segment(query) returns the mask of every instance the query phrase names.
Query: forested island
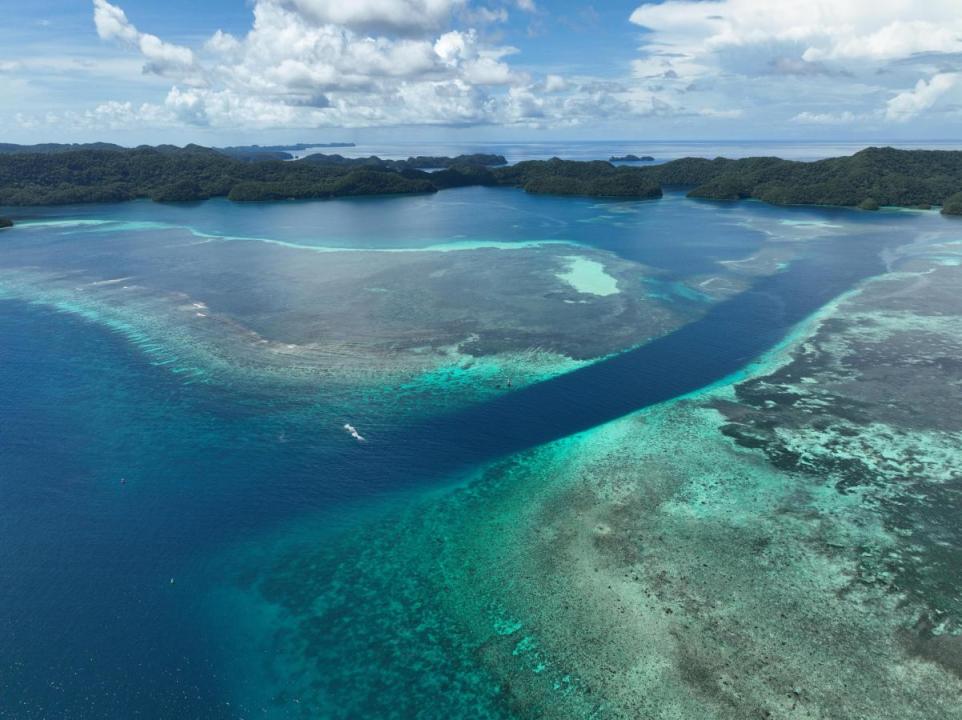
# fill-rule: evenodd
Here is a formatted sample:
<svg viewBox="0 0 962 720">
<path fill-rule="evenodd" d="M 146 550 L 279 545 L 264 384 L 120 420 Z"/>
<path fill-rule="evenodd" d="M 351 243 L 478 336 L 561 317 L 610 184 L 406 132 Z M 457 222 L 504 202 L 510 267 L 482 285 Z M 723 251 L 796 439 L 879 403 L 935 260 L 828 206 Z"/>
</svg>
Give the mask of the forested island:
<svg viewBox="0 0 962 720">
<path fill-rule="evenodd" d="M 322 154 L 318 153 L 306 156 L 300 160 L 308 164 L 321 165 L 334 165 L 348 167 L 372 167 L 392 169 L 398 171 L 416 169 L 448 169 L 455 166 L 481 166 L 486 167 L 506 165 L 507 161 L 503 155 L 478 153 L 474 154 L 460 155 L 455 157 L 437 156 L 420 156 L 410 157 L 405 160 L 396 160 L 382 159 L 376 156 L 372 156 L 361 158 L 348 158 L 338 154 Z"/>
<path fill-rule="evenodd" d="M 0 229 L 12 227 L 14 223 L 10 218 L 0 216 Z"/>
<path fill-rule="evenodd" d="M 962 151 L 899 150 L 891 148 L 868 148 L 850 156 L 811 162 L 790 161 L 772 157 L 725 159 L 686 158 L 648 167 L 617 166 L 605 161 L 529 160 L 507 166 L 503 155 L 479 154 L 450 157 L 418 156 L 403 161 L 318 154 L 297 160 L 259 159 L 195 145 L 127 148 L 104 144 L 79 148 L 20 152 L 0 151 L 0 206 L 42 205 L 93 202 L 114 202 L 147 197 L 160 202 L 196 201 L 218 196 L 240 201 L 325 198 L 365 195 L 427 193 L 462 186 L 501 186 L 521 188 L 530 193 L 632 199 L 660 198 L 663 187 L 687 188 L 689 197 L 716 200 L 758 199 L 767 203 L 842 206 L 874 210 L 882 206 L 925 207 L 941 206 L 944 214 L 962 214 Z"/>
<path fill-rule="evenodd" d="M 316 148 L 349 148 L 356 147 L 355 143 L 349 142 L 331 142 L 327 143 L 296 143 L 288 145 L 282 145 L 262 146 L 258 145 L 221 147 L 213 149 L 232 156 L 254 156 L 261 155 L 282 154 L 291 159 L 295 156 L 291 153 Z M 45 143 L 29 145 L 25 145 L 10 143 L 0 143 L 0 154 L 60 153 L 81 150 L 127 150 L 124 146 L 111 143 L 97 142 L 93 143 Z M 159 146 L 139 146 L 143 148 L 153 147 L 160 150 L 180 150 L 177 146 L 165 145 Z"/>
<path fill-rule="evenodd" d="M 787 161 L 776 158 L 717 159 L 711 160 L 684 159 L 658 167 L 663 184 L 694 185 L 689 196 L 719 200 L 753 198 L 772 204 L 834 205 L 877 209 L 881 206 L 926 207 L 941 205 L 945 208 L 948 199 L 962 189 L 962 151 L 897 150 L 892 148 L 868 148 L 851 156 L 808 162 Z"/>
<path fill-rule="evenodd" d="M 618 167 L 604 161 L 570 161 L 554 158 L 546 161 L 525 161 L 493 171 L 498 184 L 522 188 L 527 192 L 544 194 L 641 199 L 653 199 L 663 196 L 658 180 L 641 173 L 638 168 Z"/>
<path fill-rule="evenodd" d="M 215 149 L 192 145 L 180 148 L 82 149 L 68 152 L 0 154 L 0 205 L 13 206 L 122 201 L 146 197 L 162 203 L 225 197 L 235 201 L 329 198 L 346 196 L 425 193 L 461 186 L 513 186 L 537 193 L 641 198 L 660 197 L 658 183 L 627 168 L 617 168 L 606 162 L 532 161 L 506 166 L 504 156 L 483 154 L 448 157 L 413 157 L 406 160 L 383 160 L 377 157 L 357 158 L 318 154 L 295 161 L 266 160 L 252 161 L 233 158 Z M 430 173 L 420 168 L 443 168 Z"/>
<path fill-rule="evenodd" d="M 290 145 L 284 145 L 262 146 L 258 145 L 240 146 L 233 146 L 218 148 L 213 148 L 227 155 L 236 159 L 251 161 L 264 160 L 290 160 L 295 158 L 294 152 L 300 152 L 313 148 L 353 148 L 356 144 L 349 142 L 335 142 L 331 143 L 297 143 Z"/>
<path fill-rule="evenodd" d="M 610 156 L 610 162 L 649 162 L 654 161 L 654 157 L 646 155 L 644 156 L 639 156 L 632 154 L 628 154 L 621 156 Z"/>
</svg>

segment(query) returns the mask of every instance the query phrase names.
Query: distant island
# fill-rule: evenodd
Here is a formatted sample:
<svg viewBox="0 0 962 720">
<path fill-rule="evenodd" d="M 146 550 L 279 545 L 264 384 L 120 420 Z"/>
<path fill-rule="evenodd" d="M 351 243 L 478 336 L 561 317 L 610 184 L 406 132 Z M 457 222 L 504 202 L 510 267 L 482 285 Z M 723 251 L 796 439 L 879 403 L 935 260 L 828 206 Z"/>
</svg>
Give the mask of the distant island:
<svg viewBox="0 0 962 720">
<path fill-rule="evenodd" d="M 210 148 L 234 158 L 247 161 L 266 160 L 289 160 L 295 157 L 293 153 L 315 148 L 353 148 L 356 144 L 349 142 L 344 143 L 336 142 L 334 143 L 298 143 L 286 145 L 261 146 L 257 145 Z M 0 143 L 0 154 L 52 154 L 88 150 L 105 150 L 122 151 L 130 149 L 111 143 L 95 142 L 97 143 L 47 143 L 31 145 L 23 145 L 8 143 Z M 134 149 L 152 148 L 162 152 L 179 151 L 179 147 L 167 145 L 159 146 L 140 146 Z"/>
<path fill-rule="evenodd" d="M 257 145 L 243 146 L 233 146 L 214 149 L 234 158 L 247 161 L 268 160 L 290 160 L 295 157 L 294 152 L 300 152 L 313 148 L 353 148 L 356 144 L 348 142 L 349 143 L 299 143 L 288 145 L 261 146 Z"/>
<path fill-rule="evenodd" d="M 529 193 L 627 199 L 661 198 L 663 187 L 688 189 L 688 197 L 727 201 L 751 198 L 778 205 L 826 205 L 876 210 L 883 206 L 923 208 L 941 206 L 944 214 L 962 215 L 962 151 L 899 150 L 891 148 L 868 148 L 853 155 L 811 162 L 790 161 L 772 157 L 729 159 L 686 158 L 646 167 L 620 166 L 605 161 L 529 160 L 508 166 L 503 155 L 478 154 L 449 157 L 421 156 L 400 160 L 316 154 L 296 160 L 238 158 L 220 149 L 192 145 L 125 148 L 98 143 L 78 149 L 18 152 L 0 151 L 0 206 L 41 205 L 123 201 L 146 197 L 161 202 L 197 201 L 219 196 L 238 201 L 326 198 L 367 195 L 427 193 L 463 186 L 497 186 L 521 188 Z"/>
<path fill-rule="evenodd" d="M 647 162 L 654 161 L 654 157 L 650 156 L 639 156 L 632 154 L 627 154 L 623 156 L 610 156 L 610 162 Z"/>
<path fill-rule="evenodd" d="M 70 152 L 80 150 L 125 150 L 125 147 L 111 143 L 98 142 L 94 143 L 45 143 L 29 145 L 24 145 L 9 143 L 0 143 L 0 155 L 5 154 L 44 154 Z"/>
<path fill-rule="evenodd" d="M 437 156 L 422 156 L 410 157 L 405 160 L 388 160 L 373 156 L 362 158 L 347 158 L 338 154 L 322 154 L 318 153 L 304 156 L 301 161 L 312 164 L 321 165 L 331 165 L 357 167 L 378 167 L 392 169 L 399 171 L 409 169 L 448 169 L 454 166 L 483 166 L 488 167 L 506 165 L 507 161 L 503 155 L 481 153 L 461 155 L 455 157 Z"/>
<path fill-rule="evenodd" d="M 0 143 L 0 154 L 60 153 L 81 150 L 121 150 L 134 149 L 111 143 L 99 142 L 92 143 L 46 143 L 27 145 L 8 143 Z M 357 146 L 352 142 L 341 142 L 319 143 L 297 143 L 286 145 L 279 145 L 263 146 L 257 145 L 210 148 L 230 155 L 236 153 L 263 153 L 297 151 L 302 151 L 314 148 L 351 148 Z M 138 148 L 147 148 L 179 150 L 177 146 L 168 145 L 152 146 L 142 145 Z"/>
<path fill-rule="evenodd" d="M 0 216 L 0 229 L 12 227 L 14 223 L 10 218 Z"/>
</svg>

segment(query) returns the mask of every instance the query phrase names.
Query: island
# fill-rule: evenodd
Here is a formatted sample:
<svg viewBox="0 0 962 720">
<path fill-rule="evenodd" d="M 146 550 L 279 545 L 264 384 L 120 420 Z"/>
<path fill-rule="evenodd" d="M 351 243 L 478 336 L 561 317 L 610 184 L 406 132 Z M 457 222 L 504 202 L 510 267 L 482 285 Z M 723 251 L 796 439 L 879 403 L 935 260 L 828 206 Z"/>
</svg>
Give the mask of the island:
<svg viewBox="0 0 962 720">
<path fill-rule="evenodd" d="M 654 161 L 654 157 L 646 155 L 644 156 L 639 156 L 632 154 L 628 154 L 621 156 L 610 156 L 610 162 L 649 162 Z"/>
<path fill-rule="evenodd" d="M 112 143 L 97 142 L 93 143 L 44 143 L 29 145 L 25 145 L 10 143 L 0 143 L 0 155 L 5 154 L 46 154 L 70 152 L 80 150 L 124 150 L 124 147 Z"/>
<path fill-rule="evenodd" d="M 248 161 L 267 160 L 290 160 L 295 158 L 293 153 L 315 148 L 348 148 L 355 147 L 354 143 L 330 142 L 332 143 L 297 143 L 289 145 L 282 145 L 262 146 L 258 145 L 221 147 L 215 149 L 235 159 Z"/>
<path fill-rule="evenodd" d="M 0 229 L 8 228 L 14 225 L 13 221 L 9 218 L 0 216 Z"/>
<path fill-rule="evenodd" d="M 301 161 L 310 164 L 317 165 L 351 167 L 374 167 L 399 171 L 421 169 L 448 169 L 458 166 L 478 166 L 489 167 L 506 165 L 507 161 L 503 155 L 491 154 L 464 154 L 453 157 L 441 156 L 422 156 L 410 157 L 405 160 L 397 160 L 383 159 L 377 156 L 354 158 L 348 158 L 338 154 L 328 154 L 316 153 L 302 157 Z"/>
<path fill-rule="evenodd" d="M 475 153 L 462 155 L 452 158 L 440 156 L 422 156 L 410 157 L 404 162 L 408 167 L 418 169 L 436 169 L 449 168 L 455 165 L 477 165 L 490 167 L 507 165 L 507 159 L 501 154 Z"/>
<path fill-rule="evenodd" d="M 654 199 L 662 197 L 662 190 L 656 178 L 649 177 L 636 168 L 617 167 L 605 161 L 572 161 L 553 158 L 546 161 L 525 161 L 503 168 L 498 168 L 494 173 L 499 185 L 518 187 L 529 193 L 634 199 Z"/>
<path fill-rule="evenodd" d="M 962 192 L 958 192 L 948 197 L 944 202 L 941 210 L 942 214 L 949 215 L 962 215 Z"/>
<path fill-rule="evenodd" d="M 430 193 L 465 186 L 515 187 L 530 193 L 620 199 L 655 199 L 662 196 L 662 188 L 687 189 L 689 197 L 716 201 L 758 200 L 775 205 L 826 205 L 876 210 L 884 206 L 923 208 L 941 205 L 943 214 L 962 215 L 962 151 L 903 150 L 871 147 L 849 156 L 810 162 L 790 161 L 772 157 L 733 159 L 685 158 L 647 167 L 615 165 L 608 161 L 532 160 L 508 165 L 502 155 L 475 154 L 452 157 L 418 156 L 398 161 L 375 157 L 349 158 L 336 154 L 313 154 L 298 160 L 236 158 L 218 149 L 193 145 L 126 148 L 97 144 L 83 147 L 32 152 L 0 152 L 0 206 L 45 205 L 91 202 L 113 202 L 145 198 L 161 202 L 198 201 L 220 196 L 236 201 L 334 198 L 346 196 Z"/>
<path fill-rule="evenodd" d="M 289 145 L 262 146 L 258 145 L 218 147 L 213 149 L 235 159 L 248 161 L 265 160 L 289 160 L 295 157 L 293 153 L 315 148 L 347 148 L 356 147 L 352 142 L 331 142 L 329 143 L 296 143 Z M 30 145 L 23 145 L 11 143 L 0 143 L 0 154 L 53 154 L 71 152 L 82 150 L 105 150 L 122 151 L 128 148 L 112 143 L 97 142 L 93 143 L 46 143 Z M 157 146 L 157 150 L 180 150 L 173 146 Z M 151 146 L 140 146 L 144 148 Z"/>
<path fill-rule="evenodd" d="M 811 162 L 789 161 L 771 157 L 757 157 L 732 160 L 717 158 L 713 160 L 687 159 L 657 167 L 663 184 L 693 185 L 690 197 L 719 200 L 756 199 L 775 205 L 829 205 L 877 209 L 883 206 L 918 207 L 941 205 L 962 188 L 962 151 L 901 150 L 871 147 L 848 157 L 833 158 Z"/>
</svg>

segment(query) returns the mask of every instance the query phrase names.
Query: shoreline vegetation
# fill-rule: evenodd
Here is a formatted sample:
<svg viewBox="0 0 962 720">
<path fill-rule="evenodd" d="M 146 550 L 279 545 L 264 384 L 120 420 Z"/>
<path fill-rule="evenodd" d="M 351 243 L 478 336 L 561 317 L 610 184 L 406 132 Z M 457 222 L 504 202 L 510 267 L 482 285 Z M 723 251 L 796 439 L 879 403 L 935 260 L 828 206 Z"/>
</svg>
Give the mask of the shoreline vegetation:
<svg viewBox="0 0 962 720">
<path fill-rule="evenodd" d="M 508 165 L 503 156 L 487 154 L 385 160 L 377 157 L 347 158 L 337 154 L 312 154 L 297 160 L 275 159 L 278 147 L 208 148 L 196 145 L 123 148 L 101 142 L 85 146 L 0 146 L 0 206 L 28 206 L 121 201 L 146 198 L 159 202 L 188 202 L 224 196 L 233 201 L 267 201 L 377 195 L 431 193 L 446 189 L 469 186 L 509 186 L 537 194 L 627 199 L 660 199 L 663 187 L 686 189 L 690 198 L 724 201 L 754 199 L 775 205 L 822 205 L 876 210 L 885 205 L 925 209 L 941 205 L 943 214 L 962 215 L 962 151 L 903 150 L 871 147 L 849 156 L 810 162 L 789 161 L 774 157 L 731 159 L 685 158 L 645 167 L 616 166 L 607 161 L 531 160 Z"/>
</svg>

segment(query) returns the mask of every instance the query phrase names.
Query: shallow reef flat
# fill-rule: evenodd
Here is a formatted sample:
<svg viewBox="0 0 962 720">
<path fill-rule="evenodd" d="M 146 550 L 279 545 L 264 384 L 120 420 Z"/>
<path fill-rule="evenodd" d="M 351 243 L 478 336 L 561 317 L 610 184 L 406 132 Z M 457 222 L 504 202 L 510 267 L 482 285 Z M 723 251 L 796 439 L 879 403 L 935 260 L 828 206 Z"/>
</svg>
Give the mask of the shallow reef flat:
<svg viewBox="0 0 962 720">
<path fill-rule="evenodd" d="M 567 243 L 454 243 L 443 248 L 398 251 L 321 249 L 281 242 L 196 235 L 186 229 L 123 224 L 110 231 L 92 221 L 64 230 L 63 220 L 23 225 L 6 245 L 0 276 L 0 291 L 4 296 L 56 307 L 120 331 L 158 363 L 192 381 L 277 388 L 286 384 L 307 392 L 322 387 L 360 397 L 384 392 L 419 410 L 479 400 L 566 372 L 669 332 L 704 312 L 705 305 L 652 296 L 645 280 L 658 277 L 658 271 L 599 249 Z M 591 269 L 587 286 L 584 277 L 568 278 L 571 267 Z"/>
<path fill-rule="evenodd" d="M 429 706 L 445 717 L 590 718 L 805 718 L 952 719 L 962 717 L 962 540 L 958 524 L 962 460 L 959 403 L 962 382 L 959 285 L 962 269 L 949 247 L 944 258 L 903 257 L 893 273 L 868 282 L 830 305 L 742 375 L 705 390 L 491 464 L 464 485 L 329 538 L 308 532 L 273 543 L 253 543 L 221 564 L 210 613 L 246 621 L 242 642 L 224 645 L 246 683 L 236 689 L 240 705 L 272 717 L 405 717 Z"/>
<path fill-rule="evenodd" d="M 371 253 L 352 252 L 323 254 L 269 247 L 247 260 L 265 271 L 261 278 L 233 269 L 226 259 L 219 271 L 184 267 L 176 278 L 153 276 L 132 264 L 105 272 L 81 267 L 39 268 L 24 258 L 23 265 L 0 270 L 0 291 L 4 296 L 56 307 L 122 332 L 155 362 L 170 366 L 192 380 L 315 388 L 323 385 L 359 394 L 381 388 L 420 403 L 478 400 L 565 372 L 667 333 L 693 317 L 698 308 L 676 307 L 648 296 L 642 281 L 647 270 L 602 251 L 579 248 L 577 258 L 598 268 L 608 283 L 624 290 L 607 294 L 583 292 L 557 276 L 569 266 L 572 248 L 488 249 L 451 252 Z"/>
<path fill-rule="evenodd" d="M 945 232 L 927 216 L 900 214 L 865 216 L 767 208 L 757 203 L 723 208 L 670 195 L 659 203 L 562 200 L 476 188 L 434 197 L 371 201 L 237 206 L 215 201 L 185 208 L 147 203 L 36 211 L 5 235 L 0 280 L 3 296 L 55 307 L 114 329 L 184 380 L 271 393 L 280 389 L 380 412 L 386 404 L 402 415 L 481 401 L 570 371 L 664 335 L 705 314 L 713 304 L 728 299 L 823 243 L 853 233 L 887 233 L 910 222 L 912 235 Z"/>
</svg>

